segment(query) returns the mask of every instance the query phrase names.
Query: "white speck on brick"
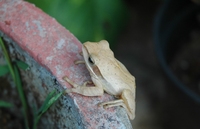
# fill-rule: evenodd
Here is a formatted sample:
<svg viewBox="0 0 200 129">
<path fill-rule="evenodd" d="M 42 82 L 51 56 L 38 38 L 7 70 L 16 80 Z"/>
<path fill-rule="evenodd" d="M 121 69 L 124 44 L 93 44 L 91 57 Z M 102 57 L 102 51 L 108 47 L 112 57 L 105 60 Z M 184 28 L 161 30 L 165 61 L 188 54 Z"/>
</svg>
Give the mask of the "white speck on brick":
<svg viewBox="0 0 200 129">
<path fill-rule="evenodd" d="M 0 14 L 1 12 L 0 19 L 4 19 L 5 15 L 6 14 L 2 12 L 7 12 L 7 10 L 8 6 L 5 4 L 4 3 L 0 9 Z"/>
<path fill-rule="evenodd" d="M 61 69 L 63 68 L 59 65 L 57 65 L 55 66 L 56 70 L 56 74 L 58 75 L 62 74 L 63 71 Z"/>
<path fill-rule="evenodd" d="M 67 47 L 67 51 L 74 52 L 72 53 L 77 53 L 79 50 L 78 46 L 71 42 L 67 43 L 70 45 Z"/>
<path fill-rule="evenodd" d="M 45 37 L 45 33 L 43 27 L 41 26 L 41 22 L 36 20 L 33 20 L 35 21 L 31 21 L 36 24 L 39 31 L 39 35 L 44 38 Z"/>
<path fill-rule="evenodd" d="M 57 44 L 57 49 L 62 49 L 64 45 L 65 41 L 64 39 L 60 39 Z"/>
<path fill-rule="evenodd" d="M 67 68 L 74 73 L 75 72 L 77 72 L 75 68 L 73 67 L 75 66 L 70 66 L 72 67 Z"/>
<path fill-rule="evenodd" d="M 55 57 L 53 56 L 50 56 L 46 57 L 46 60 L 51 61 L 53 61 L 51 60 Z"/>
<path fill-rule="evenodd" d="M 30 29 L 29 22 L 26 22 L 25 25 L 27 30 L 29 31 Z"/>
</svg>

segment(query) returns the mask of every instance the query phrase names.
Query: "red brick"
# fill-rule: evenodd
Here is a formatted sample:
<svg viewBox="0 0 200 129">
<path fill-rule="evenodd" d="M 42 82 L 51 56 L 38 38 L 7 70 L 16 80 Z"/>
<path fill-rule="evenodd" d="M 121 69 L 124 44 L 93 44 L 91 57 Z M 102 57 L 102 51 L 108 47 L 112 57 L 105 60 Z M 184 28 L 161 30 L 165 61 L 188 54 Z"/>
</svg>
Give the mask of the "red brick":
<svg viewBox="0 0 200 129">
<path fill-rule="evenodd" d="M 21 48 L 24 52 L 28 53 L 29 57 L 25 55 L 25 60 L 29 60 L 26 58 L 32 58 L 43 67 L 49 71 L 53 76 L 55 76 L 61 86 L 57 89 L 68 88 L 72 88 L 69 84 L 62 80 L 62 76 L 67 76 L 71 78 L 75 82 L 81 85 L 85 81 L 91 79 L 88 72 L 84 65 L 75 65 L 74 61 L 82 58 L 79 54 L 82 46 L 80 42 L 77 38 L 62 26 L 53 18 L 46 14 L 41 10 L 36 7 L 32 4 L 19 0 L 0 0 L 0 30 L 11 39 Z M 71 100 L 71 104 L 67 103 L 63 104 L 69 106 L 67 108 L 60 104 L 62 110 L 55 112 L 57 114 L 52 114 L 49 112 L 47 116 L 51 117 L 52 124 L 59 124 L 61 125 L 47 127 L 49 128 L 67 127 L 86 128 L 90 129 L 97 128 L 114 128 L 118 129 L 127 128 L 132 128 L 125 112 L 122 108 L 115 108 L 105 109 L 97 106 L 98 103 L 106 101 L 113 99 L 114 98 L 105 93 L 102 97 L 84 97 L 84 96 L 71 93 L 69 96 L 65 96 L 63 99 L 66 97 Z M 41 92 L 39 89 L 35 88 L 33 92 L 40 95 L 33 95 L 38 97 L 47 95 L 49 91 L 44 88 L 49 89 L 48 88 L 48 84 L 45 79 L 43 79 L 41 89 L 43 87 L 45 92 Z M 80 116 L 74 116 L 76 110 L 72 108 L 71 115 L 63 113 L 70 107 L 69 105 L 74 105 L 78 110 Z M 76 120 L 71 118 L 71 123 L 75 123 L 80 125 L 73 125 L 65 124 L 69 122 L 69 116 L 74 117 L 80 117 L 82 121 L 78 123 Z M 52 107 L 53 109 L 57 108 L 59 104 L 56 106 Z M 20 54 L 24 55 L 23 54 L 23 52 L 18 50 Z M 35 63 L 31 64 L 29 61 L 29 65 L 33 65 Z M 32 97 L 37 100 L 41 98 L 36 98 Z M 31 84 L 36 85 L 35 82 Z M 56 118 L 52 117 L 58 115 Z M 59 117 L 60 114 L 63 117 Z M 43 74 L 48 74 L 44 72 Z"/>
</svg>

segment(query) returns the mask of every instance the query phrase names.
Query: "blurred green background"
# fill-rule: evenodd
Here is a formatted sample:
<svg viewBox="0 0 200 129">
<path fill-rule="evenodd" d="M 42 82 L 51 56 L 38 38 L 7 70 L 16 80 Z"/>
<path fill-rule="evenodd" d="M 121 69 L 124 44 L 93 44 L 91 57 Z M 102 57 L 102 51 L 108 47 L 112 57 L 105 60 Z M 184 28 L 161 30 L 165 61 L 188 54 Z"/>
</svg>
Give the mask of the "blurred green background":
<svg viewBox="0 0 200 129">
<path fill-rule="evenodd" d="M 53 17 L 61 24 L 64 26 L 79 39 L 82 43 L 88 41 L 98 41 L 104 39 L 108 40 L 110 43 L 112 47 L 117 39 L 117 38 L 121 31 L 126 25 L 129 16 L 128 13 L 127 8 L 125 4 L 122 0 L 26 0 L 29 2 L 34 4 L 48 14 Z"/>
</svg>

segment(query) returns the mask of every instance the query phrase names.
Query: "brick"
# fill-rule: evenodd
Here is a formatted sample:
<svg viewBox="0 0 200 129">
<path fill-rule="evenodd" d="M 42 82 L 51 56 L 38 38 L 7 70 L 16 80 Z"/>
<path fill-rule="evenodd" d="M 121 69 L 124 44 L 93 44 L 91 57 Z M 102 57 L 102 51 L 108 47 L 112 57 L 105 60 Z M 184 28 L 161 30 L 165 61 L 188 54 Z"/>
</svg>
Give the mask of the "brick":
<svg viewBox="0 0 200 129">
<path fill-rule="evenodd" d="M 85 81 L 90 79 L 89 73 L 84 65 L 75 65 L 73 61 L 83 58 L 79 55 L 82 45 L 75 36 L 62 26 L 53 18 L 43 12 L 32 4 L 21 0 L 0 0 L 0 36 L 2 36 L 6 42 L 13 60 L 18 59 L 22 60 L 27 63 L 31 68 L 27 71 L 21 71 L 25 91 L 30 107 L 34 104 L 39 107 L 41 105 L 48 93 L 55 89 L 59 92 L 67 88 L 71 88 L 71 86 L 66 82 L 62 80 L 63 75 L 71 78 L 71 80 L 81 85 Z M 129 120 L 124 109 L 120 107 L 116 107 L 105 109 L 97 106 L 98 103 L 115 99 L 106 93 L 102 96 L 98 97 L 88 97 L 72 93 L 68 94 L 70 95 L 63 95 L 58 102 L 53 105 L 41 119 L 39 126 L 39 128 L 46 128 L 50 129 L 63 128 L 73 128 L 80 129 L 85 128 L 89 129 L 100 128 L 112 128 L 119 129 L 132 128 Z"/>
</svg>

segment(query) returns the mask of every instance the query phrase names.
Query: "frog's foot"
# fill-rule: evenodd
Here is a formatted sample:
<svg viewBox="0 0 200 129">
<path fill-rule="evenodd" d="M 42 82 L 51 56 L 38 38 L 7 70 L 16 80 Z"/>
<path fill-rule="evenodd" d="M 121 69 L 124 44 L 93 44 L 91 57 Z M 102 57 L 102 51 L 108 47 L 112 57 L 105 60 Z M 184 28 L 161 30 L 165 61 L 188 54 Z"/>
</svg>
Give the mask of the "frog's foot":
<svg viewBox="0 0 200 129">
<path fill-rule="evenodd" d="M 135 116 L 135 101 L 131 98 L 134 98 L 135 97 L 133 93 L 129 90 L 125 90 L 122 92 L 121 99 L 116 100 L 107 102 L 104 102 L 97 105 L 102 106 L 104 106 L 102 107 L 106 109 L 107 108 L 118 106 L 122 106 L 126 111 L 129 116 L 129 118 L 133 120 Z"/>
<path fill-rule="evenodd" d="M 83 82 L 85 83 L 82 85 L 86 87 L 88 83 L 89 84 L 91 84 L 89 85 L 94 84 L 92 81 L 85 81 L 87 82 Z"/>
<path fill-rule="evenodd" d="M 65 94 L 66 92 L 67 94 L 73 92 L 77 89 L 80 89 L 77 87 L 81 87 L 79 85 L 73 82 L 66 76 L 62 78 L 64 79 L 62 80 L 64 80 L 74 87 L 75 88 L 69 88 L 65 90 Z M 84 84 L 85 84 L 85 83 L 84 82 Z"/>
<path fill-rule="evenodd" d="M 120 100 L 108 101 L 110 102 L 104 102 L 97 105 L 99 106 L 103 106 L 104 109 L 111 108 L 109 107 L 121 106 L 125 109 L 128 114 L 130 119 L 134 119 L 134 117 L 127 107 L 122 99 L 118 99 Z"/>
<path fill-rule="evenodd" d="M 64 79 L 62 80 L 64 80 L 74 87 L 77 88 L 75 87 L 79 87 L 79 85 L 73 82 L 66 76 L 62 78 Z"/>
<path fill-rule="evenodd" d="M 72 89 L 74 88 L 68 88 L 70 89 L 66 89 L 65 92 L 67 94 L 71 93 L 72 91 L 73 93 Z"/>
<path fill-rule="evenodd" d="M 111 101 L 98 104 L 100 105 L 98 106 L 103 106 L 104 109 L 111 108 L 109 107 L 121 106 L 125 109 L 129 117 L 129 118 L 133 120 L 135 116 L 135 114 L 131 113 L 128 107 L 127 107 L 122 99 L 119 100 Z"/>
<path fill-rule="evenodd" d="M 122 99 L 118 99 L 120 100 L 116 100 L 107 102 L 99 103 L 98 106 L 103 106 L 103 108 L 107 109 L 108 108 L 118 106 L 123 106 L 124 103 Z"/>
</svg>

